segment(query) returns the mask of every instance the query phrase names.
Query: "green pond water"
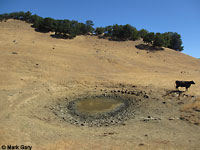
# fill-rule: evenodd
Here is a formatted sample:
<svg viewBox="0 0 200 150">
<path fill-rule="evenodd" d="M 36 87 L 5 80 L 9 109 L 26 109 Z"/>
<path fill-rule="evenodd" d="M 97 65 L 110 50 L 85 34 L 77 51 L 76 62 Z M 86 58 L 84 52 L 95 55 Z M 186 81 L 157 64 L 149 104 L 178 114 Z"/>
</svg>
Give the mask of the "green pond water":
<svg viewBox="0 0 200 150">
<path fill-rule="evenodd" d="M 89 113 L 91 114 L 96 113 L 100 113 L 107 112 L 111 110 L 113 110 L 121 105 L 125 105 L 124 104 L 122 101 L 112 98 L 108 98 L 102 97 L 104 98 L 100 97 L 102 98 L 95 97 L 97 98 L 88 98 L 77 102 L 76 105 L 78 111 L 82 113 Z"/>
</svg>

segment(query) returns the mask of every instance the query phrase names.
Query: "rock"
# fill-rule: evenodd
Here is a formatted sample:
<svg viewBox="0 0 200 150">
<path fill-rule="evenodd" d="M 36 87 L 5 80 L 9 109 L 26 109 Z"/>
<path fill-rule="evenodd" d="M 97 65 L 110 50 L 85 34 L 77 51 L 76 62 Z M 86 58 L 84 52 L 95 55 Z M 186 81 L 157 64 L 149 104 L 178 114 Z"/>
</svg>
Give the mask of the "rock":
<svg viewBox="0 0 200 150">
<path fill-rule="evenodd" d="M 113 132 L 108 132 L 109 135 L 113 135 L 115 133 Z"/>
<path fill-rule="evenodd" d="M 179 95 L 179 93 L 173 93 L 173 95 L 171 96 L 178 97 Z"/>
<path fill-rule="evenodd" d="M 178 102 L 179 105 L 185 104 L 182 102 Z"/>
<path fill-rule="evenodd" d="M 12 54 L 19 54 L 16 52 L 12 52 Z"/>
<path fill-rule="evenodd" d="M 161 120 L 161 118 L 153 117 L 149 116 L 145 118 L 143 118 L 143 121 L 156 120 Z"/>
<path fill-rule="evenodd" d="M 135 95 L 135 93 L 133 92 L 130 93 L 133 95 Z"/>
<path fill-rule="evenodd" d="M 104 133 L 103 136 L 107 136 L 107 133 Z"/>
<path fill-rule="evenodd" d="M 170 117 L 169 120 L 174 120 L 176 118 Z"/>
<path fill-rule="evenodd" d="M 194 111 L 200 112 L 200 108 L 193 108 Z"/>
</svg>

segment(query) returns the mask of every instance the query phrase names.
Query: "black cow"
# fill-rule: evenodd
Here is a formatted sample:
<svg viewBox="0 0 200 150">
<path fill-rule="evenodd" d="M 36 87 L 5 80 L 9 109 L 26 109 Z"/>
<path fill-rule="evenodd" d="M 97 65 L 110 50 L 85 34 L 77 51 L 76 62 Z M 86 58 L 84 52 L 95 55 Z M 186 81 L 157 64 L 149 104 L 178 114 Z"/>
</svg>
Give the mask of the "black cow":
<svg viewBox="0 0 200 150">
<path fill-rule="evenodd" d="M 195 82 L 193 81 L 175 81 L 176 85 L 176 89 L 178 89 L 180 87 L 185 87 L 187 92 L 188 88 L 192 85 L 190 84 L 195 84 Z"/>
</svg>

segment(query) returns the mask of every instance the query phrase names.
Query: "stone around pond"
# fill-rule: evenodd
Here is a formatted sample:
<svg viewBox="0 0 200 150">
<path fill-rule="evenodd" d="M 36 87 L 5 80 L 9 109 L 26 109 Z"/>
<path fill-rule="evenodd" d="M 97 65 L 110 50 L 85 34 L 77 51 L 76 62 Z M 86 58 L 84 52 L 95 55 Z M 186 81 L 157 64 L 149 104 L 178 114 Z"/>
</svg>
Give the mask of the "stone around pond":
<svg viewBox="0 0 200 150">
<path fill-rule="evenodd" d="M 67 110 L 68 114 L 69 115 L 74 118 L 69 121 L 73 124 L 75 120 L 78 124 L 76 125 L 85 126 L 107 126 L 112 125 L 123 124 L 126 119 L 131 118 L 134 114 L 134 109 L 132 108 L 134 105 L 134 100 L 126 99 L 120 98 L 122 97 L 102 96 L 96 96 L 92 97 L 88 97 L 75 100 L 68 103 L 67 107 L 68 111 Z"/>
</svg>

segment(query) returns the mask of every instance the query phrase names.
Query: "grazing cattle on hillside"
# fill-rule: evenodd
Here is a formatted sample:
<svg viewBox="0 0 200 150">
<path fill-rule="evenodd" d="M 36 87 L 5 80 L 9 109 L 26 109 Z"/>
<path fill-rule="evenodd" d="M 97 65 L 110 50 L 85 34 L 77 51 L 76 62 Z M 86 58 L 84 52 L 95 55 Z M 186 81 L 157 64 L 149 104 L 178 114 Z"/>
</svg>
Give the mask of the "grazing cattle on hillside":
<svg viewBox="0 0 200 150">
<path fill-rule="evenodd" d="M 188 88 L 192 85 L 190 84 L 195 84 L 195 82 L 193 81 L 175 81 L 176 85 L 176 89 L 178 89 L 180 87 L 185 87 L 187 92 Z"/>
</svg>

